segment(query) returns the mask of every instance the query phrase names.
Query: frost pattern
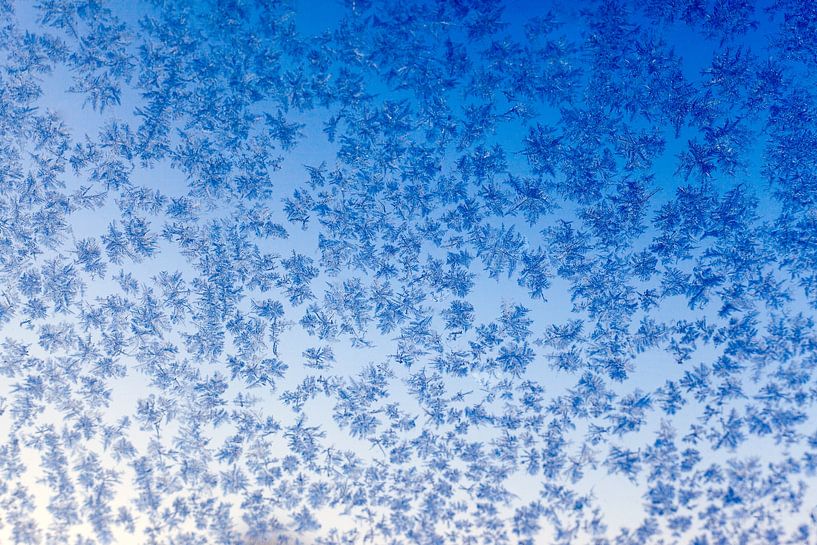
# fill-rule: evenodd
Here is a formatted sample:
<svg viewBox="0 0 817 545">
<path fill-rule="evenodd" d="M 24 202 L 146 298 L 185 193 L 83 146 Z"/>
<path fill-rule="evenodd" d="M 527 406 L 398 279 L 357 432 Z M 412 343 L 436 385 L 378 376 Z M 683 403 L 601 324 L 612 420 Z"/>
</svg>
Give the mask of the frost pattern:
<svg viewBox="0 0 817 545">
<path fill-rule="evenodd" d="M 0 543 L 35 545 L 443 544 L 676 545 L 817 544 L 817 329 L 817 4 L 810 0 L 603 0 L 578 3 L 483 0 L 177 0 L 0 0 Z"/>
</svg>

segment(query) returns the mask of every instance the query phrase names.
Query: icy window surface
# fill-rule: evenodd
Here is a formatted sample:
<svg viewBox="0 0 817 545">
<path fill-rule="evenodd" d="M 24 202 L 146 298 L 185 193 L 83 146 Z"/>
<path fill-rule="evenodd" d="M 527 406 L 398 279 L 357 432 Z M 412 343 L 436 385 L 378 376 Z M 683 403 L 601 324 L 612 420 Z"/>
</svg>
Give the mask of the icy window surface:
<svg viewBox="0 0 817 545">
<path fill-rule="evenodd" d="M 260 544 L 385 545 L 787 545 L 817 545 L 817 3 L 812 0 L 110 0 L 0 0 L 0 545 L 255 545 Z"/>
</svg>

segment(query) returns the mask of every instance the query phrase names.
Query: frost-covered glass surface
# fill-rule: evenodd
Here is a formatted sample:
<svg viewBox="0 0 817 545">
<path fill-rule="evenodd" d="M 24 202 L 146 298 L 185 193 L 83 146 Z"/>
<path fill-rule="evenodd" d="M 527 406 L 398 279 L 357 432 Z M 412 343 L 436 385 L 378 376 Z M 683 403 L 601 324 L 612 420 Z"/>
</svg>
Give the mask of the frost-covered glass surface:
<svg viewBox="0 0 817 545">
<path fill-rule="evenodd" d="M 0 0 L 0 544 L 96 545 L 397 544 L 726 545 L 817 544 L 817 80 L 817 4 L 812 0 L 607 0 L 580 2 L 492 0 Z"/>
</svg>

